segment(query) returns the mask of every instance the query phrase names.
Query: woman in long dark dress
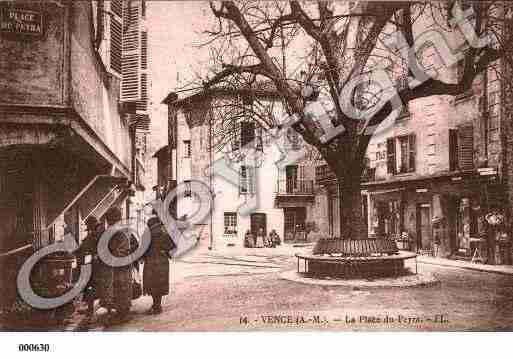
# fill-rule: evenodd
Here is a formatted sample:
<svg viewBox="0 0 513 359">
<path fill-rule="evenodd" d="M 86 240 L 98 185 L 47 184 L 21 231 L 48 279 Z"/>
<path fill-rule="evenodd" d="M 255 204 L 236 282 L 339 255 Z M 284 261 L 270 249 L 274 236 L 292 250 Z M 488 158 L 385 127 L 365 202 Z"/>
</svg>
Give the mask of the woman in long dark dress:
<svg viewBox="0 0 513 359">
<path fill-rule="evenodd" d="M 153 217 L 148 220 L 148 225 L 151 235 L 151 243 L 144 257 L 143 286 L 143 293 L 152 296 L 153 302 L 152 308 L 147 312 L 150 314 L 158 314 L 162 312 L 162 297 L 169 294 L 169 251 L 176 247 L 159 218 Z"/>
<path fill-rule="evenodd" d="M 102 306 L 106 307 L 110 313 L 113 308 L 117 315 L 115 319 L 122 320 L 126 318 L 130 311 L 132 296 L 132 269 L 133 263 L 126 266 L 116 267 L 111 267 L 110 271 L 106 271 L 104 278 L 103 288 L 101 302 Z M 128 234 L 121 229 L 113 234 L 109 242 L 109 248 L 112 254 L 116 257 L 125 257 L 136 250 L 137 242 L 133 242 Z M 119 222 L 122 216 L 119 208 L 110 208 L 105 215 L 108 225 L 112 226 Z"/>
</svg>

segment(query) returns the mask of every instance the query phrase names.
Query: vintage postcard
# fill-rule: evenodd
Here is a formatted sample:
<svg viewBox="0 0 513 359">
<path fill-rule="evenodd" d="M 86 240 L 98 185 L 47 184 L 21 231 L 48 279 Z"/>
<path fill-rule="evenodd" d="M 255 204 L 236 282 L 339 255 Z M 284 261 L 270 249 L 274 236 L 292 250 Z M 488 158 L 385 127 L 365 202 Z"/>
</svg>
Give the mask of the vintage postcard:
<svg viewBox="0 0 513 359">
<path fill-rule="evenodd" d="M 512 205 L 513 201 L 513 4 L 508 1 L 150 1 L 143 0 L 81 1 L 16 1 L 0 1 L 0 330 L 4 332 L 238 332 L 371 331 L 390 332 L 509 331 L 513 329 Z M 49 343 L 19 342 L 18 352 L 52 352 Z"/>
</svg>

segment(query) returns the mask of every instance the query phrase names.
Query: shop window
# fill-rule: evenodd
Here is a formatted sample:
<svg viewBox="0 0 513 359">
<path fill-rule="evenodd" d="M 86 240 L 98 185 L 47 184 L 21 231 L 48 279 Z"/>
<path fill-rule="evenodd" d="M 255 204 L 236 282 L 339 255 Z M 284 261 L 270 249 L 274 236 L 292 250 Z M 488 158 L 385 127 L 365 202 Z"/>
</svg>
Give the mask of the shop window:
<svg viewBox="0 0 513 359">
<path fill-rule="evenodd" d="M 237 234 L 237 213 L 235 212 L 224 212 L 224 234 L 229 235 L 233 234 Z"/>
</svg>

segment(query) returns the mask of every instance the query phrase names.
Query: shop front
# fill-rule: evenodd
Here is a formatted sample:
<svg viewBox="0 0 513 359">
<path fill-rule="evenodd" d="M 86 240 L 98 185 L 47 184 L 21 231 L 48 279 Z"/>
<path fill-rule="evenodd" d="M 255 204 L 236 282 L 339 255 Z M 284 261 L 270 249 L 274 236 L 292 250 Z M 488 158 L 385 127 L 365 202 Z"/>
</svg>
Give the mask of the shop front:
<svg viewBox="0 0 513 359">
<path fill-rule="evenodd" d="M 16 281 L 17 274 L 21 267 L 34 252 L 57 241 L 62 240 L 65 234 L 71 234 L 78 244 L 85 237 L 84 224 L 86 217 L 93 215 L 100 219 L 111 206 L 124 206 L 128 195 L 129 181 L 124 172 L 115 169 L 108 171 L 108 163 L 75 138 L 72 143 L 61 138 L 59 142 L 54 140 L 51 144 L 36 144 L 18 143 L 0 147 L 0 215 L 2 219 L 0 226 L 0 289 L 3 293 L 0 304 L 0 313 L 10 316 L 21 304 L 17 294 Z M 51 280 L 53 271 L 42 265 L 33 271 L 34 283 L 40 283 L 41 293 L 52 293 L 52 288 L 45 288 L 53 285 Z M 66 271 L 71 271 L 71 263 L 70 259 L 53 258 L 54 262 L 67 263 Z M 39 262 L 50 261 L 46 259 Z"/>
<path fill-rule="evenodd" d="M 490 264 L 509 262 L 509 249 L 505 237 L 505 228 L 500 224 L 490 226 L 490 215 L 497 214 L 492 221 L 501 221 L 504 210 L 500 187 L 494 175 L 483 175 L 477 172 L 456 175 L 450 174 L 412 179 L 398 183 L 390 181 L 369 183 L 364 186 L 368 197 L 369 211 L 369 234 L 377 236 L 382 235 L 395 238 L 400 249 L 409 250 L 422 254 L 439 257 L 472 260 Z"/>
</svg>

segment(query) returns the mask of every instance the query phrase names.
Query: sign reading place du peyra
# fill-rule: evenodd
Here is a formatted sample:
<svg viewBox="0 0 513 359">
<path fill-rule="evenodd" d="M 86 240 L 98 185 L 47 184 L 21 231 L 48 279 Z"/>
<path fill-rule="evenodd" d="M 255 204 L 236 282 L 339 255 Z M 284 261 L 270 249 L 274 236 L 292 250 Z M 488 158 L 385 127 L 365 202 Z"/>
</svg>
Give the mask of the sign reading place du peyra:
<svg viewBox="0 0 513 359">
<path fill-rule="evenodd" d="M 23 9 L 11 8 L 2 8 L 0 15 L 0 31 L 4 33 L 23 35 L 41 36 L 43 32 L 43 18 L 42 13 L 36 11 Z"/>
</svg>

